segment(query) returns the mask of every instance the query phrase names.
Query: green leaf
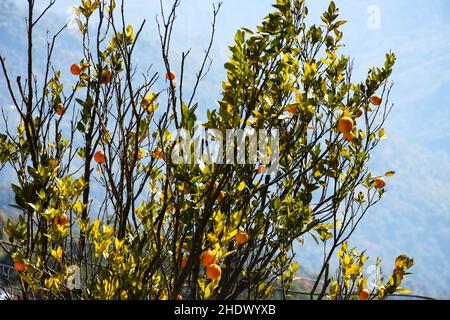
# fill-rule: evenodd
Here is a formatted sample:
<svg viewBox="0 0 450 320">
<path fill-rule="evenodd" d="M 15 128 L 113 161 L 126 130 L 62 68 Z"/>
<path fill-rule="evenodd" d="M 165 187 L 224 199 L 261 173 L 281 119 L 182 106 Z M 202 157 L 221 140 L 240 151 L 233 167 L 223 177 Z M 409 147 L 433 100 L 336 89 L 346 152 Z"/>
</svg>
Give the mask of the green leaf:
<svg viewBox="0 0 450 320">
<path fill-rule="evenodd" d="M 340 21 L 339 21 L 335 23 L 333 28 L 337 28 L 342 25 L 348 22 L 346 20 L 342 20 Z"/>
</svg>

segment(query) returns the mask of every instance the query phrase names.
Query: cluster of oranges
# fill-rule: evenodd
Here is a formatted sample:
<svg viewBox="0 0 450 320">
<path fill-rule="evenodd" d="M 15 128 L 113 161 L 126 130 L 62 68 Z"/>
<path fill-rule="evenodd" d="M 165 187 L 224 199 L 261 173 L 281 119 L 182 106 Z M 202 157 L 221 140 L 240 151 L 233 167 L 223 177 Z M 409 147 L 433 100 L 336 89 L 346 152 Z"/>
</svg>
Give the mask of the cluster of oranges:
<svg viewBox="0 0 450 320">
<path fill-rule="evenodd" d="M 344 135 L 344 139 L 347 141 L 351 141 L 352 140 L 354 136 L 352 132 L 354 128 L 354 120 L 347 116 L 345 116 L 341 118 L 338 123 L 338 130 Z"/>
<path fill-rule="evenodd" d="M 343 116 L 338 122 L 338 131 L 343 134 L 344 138 L 344 140 L 349 141 L 350 141 L 354 138 L 354 134 L 352 132 L 354 129 L 355 125 L 353 119 L 347 116 Z M 378 189 L 382 189 L 386 186 L 386 181 L 383 177 L 379 177 L 374 180 L 373 185 L 374 186 Z M 381 96 L 377 95 L 372 95 L 369 102 L 376 106 L 378 106 L 382 103 L 382 99 Z"/>
<path fill-rule="evenodd" d="M 203 252 L 200 258 L 201 264 L 206 267 L 206 275 L 208 279 L 213 280 L 219 280 L 222 274 L 221 267 L 217 264 L 218 262 L 217 252 L 210 249 Z M 235 237 L 235 241 L 240 245 L 244 244 L 249 241 L 250 237 L 248 233 L 243 231 L 238 231 Z M 184 255 L 181 262 L 181 268 L 186 268 L 188 260 L 188 256 Z"/>
<path fill-rule="evenodd" d="M 206 268 L 206 275 L 209 279 L 213 280 L 217 280 L 220 279 L 221 275 L 221 269 L 219 265 L 217 265 L 218 260 L 216 252 L 212 250 L 208 250 L 204 252 L 203 252 L 201 256 L 201 262 Z"/>
<path fill-rule="evenodd" d="M 344 140 L 349 141 L 353 140 L 354 136 L 352 132 L 355 126 L 353 119 L 347 116 L 343 116 L 338 122 L 338 131 L 343 134 L 344 138 Z M 369 102 L 376 106 L 378 106 L 382 103 L 382 99 L 381 96 L 377 95 L 372 95 Z"/>
<path fill-rule="evenodd" d="M 107 69 L 106 69 L 102 71 L 100 78 L 102 84 L 108 84 L 111 82 L 112 78 L 112 73 Z M 71 73 L 75 76 L 79 76 L 82 72 L 84 68 L 82 64 L 73 64 L 70 69 Z"/>
<path fill-rule="evenodd" d="M 396 258 L 396 265 L 394 269 L 393 270 L 393 275 L 398 277 L 400 281 L 402 281 L 404 276 L 404 271 L 398 269 L 397 267 L 401 262 L 401 256 Z M 362 300 L 368 300 L 370 296 L 370 292 L 368 289 L 364 288 L 359 293 L 359 299 Z"/>
<path fill-rule="evenodd" d="M 71 65 L 70 70 L 71 74 L 75 76 L 80 76 L 82 73 L 85 67 L 82 63 L 76 63 Z M 102 84 L 107 84 L 111 83 L 113 74 L 107 69 L 106 69 L 101 72 L 100 80 Z M 58 116 L 62 116 L 65 112 L 64 104 L 60 103 L 55 107 L 55 111 Z M 174 72 L 170 71 L 170 72 L 166 73 L 166 80 L 171 81 L 175 80 L 176 76 Z M 150 101 L 146 98 L 143 99 L 143 104 L 146 105 L 150 104 Z"/>
<path fill-rule="evenodd" d="M 70 223 L 70 218 L 65 214 L 61 216 L 55 216 L 53 221 L 55 225 L 64 226 Z M 26 265 L 24 261 L 20 260 L 14 262 L 14 268 L 18 271 L 16 272 L 22 273 L 25 271 L 26 267 Z"/>
<path fill-rule="evenodd" d="M 76 76 L 80 76 L 83 71 L 84 67 L 82 64 L 75 63 L 70 67 L 70 71 L 72 75 Z M 112 78 L 112 73 L 107 69 L 103 70 L 100 79 L 103 84 L 108 84 L 111 82 Z M 56 105 L 55 109 L 55 113 L 61 117 L 65 112 L 64 104 L 60 103 Z"/>
<path fill-rule="evenodd" d="M 227 196 L 227 192 L 222 190 L 223 191 L 220 191 L 215 201 L 218 203 L 219 203 Z M 217 190 L 219 187 L 219 185 L 217 181 L 215 181 L 214 184 L 212 193 L 215 194 Z M 205 186 L 209 188 L 211 184 L 210 184 L 209 180 L 208 182 L 206 182 Z"/>
</svg>

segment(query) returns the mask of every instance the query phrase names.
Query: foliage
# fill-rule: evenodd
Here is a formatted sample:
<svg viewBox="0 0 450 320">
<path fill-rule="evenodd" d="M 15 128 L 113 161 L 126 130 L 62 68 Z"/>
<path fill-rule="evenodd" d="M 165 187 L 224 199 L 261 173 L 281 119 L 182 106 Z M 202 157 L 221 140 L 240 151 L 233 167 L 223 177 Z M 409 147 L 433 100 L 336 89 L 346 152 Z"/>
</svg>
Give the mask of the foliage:
<svg viewBox="0 0 450 320">
<path fill-rule="evenodd" d="M 383 125 L 391 108 L 388 102 L 390 87 L 388 82 L 395 60 L 394 53 L 387 53 L 384 66 L 372 68 L 363 82 L 351 82 L 351 58 L 339 54 L 343 36 L 336 6 L 332 1 L 322 17 L 322 25 L 306 25 L 307 8 L 304 0 L 278 0 L 258 30 L 238 29 L 231 53 L 218 110 L 208 110 L 205 127 L 225 132 L 228 128 L 280 130 L 280 165 L 277 174 L 261 175 L 256 165 L 205 163 L 176 164 L 170 156 L 175 145 L 171 131 L 182 128 L 194 134 L 197 108 L 195 97 L 200 82 L 206 74 L 219 6 L 214 8 L 211 39 L 195 81 L 190 88 L 184 81 L 184 67 L 190 52 L 183 52 L 179 79 L 167 79 L 161 92 L 155 89 L 162 82 L 157 73 L 136 77 L 133 53 L 145 23 L 136 29 L 126 23 L 124 4 L 117 8 L 114 0 L 83 0 L 76 10 L 84 55 L 76 62 L 81 72 L 72 88 L 61 82 L 61 71 L 53 70 L 51 56 L 59 31 L 49 43 L 49 53 L 42 82 L 34 81 L 32 53 L 33 26 L 43 17 L 34 18 L 32 1 L 28 18 L 29 52 L 27 81 L 14 87 L 8 75 L 5 59 L 1 59 L 8 89 L 21 121 L 16 131 L 9 129 L 0 136 L 1 163 L 15 168 L 18 184 L 12 186 L 15 196 L 15 207 L 21 211 L 18 221 L 8 221 L 5 229 L 10 241 L 1 245 L 15 260 L 25 263 L 25 271 L 20 273 L 23 295 L 27 298 L 58 299 L 175 299 L 180 295 L 190 299 L 266 299 L 278 288 L 286 298 L 298 266 L 294 261 L 293 243 L 310 236 L 325 246 L 324 262 L 311 291 L 311 298 L 351 298 L 366 285 L 362 274 L 365 256 L 347 248 L 346 242 L 370 207 L 376 204 L 385 192 L 373 182 L 381 176 L 368 171 L 370 153 L 384 137 Z M 170 39 L 179 0 L 175 0 L 173 6 L 158 21 L 165 73 L 171 72 Z M 394 294 L 412 261 L 406 257 L 397 266 L 398 272 L 376 294 L 381 298 Z M 212 281 L 207 278 L 199 256 L 208 249 L 213 250 L 221 270 L 221 277 Z M 338 122 L 348 116 L 355 124 L 349 139 L 338 131 Z M 340 247 L 338 277 L 334 281 L 329 272 L 331 258 Z M 234 240 L 238 230 L 248 232 L 249 241 L 240 245 Z M 379 106 L 370 105 L 370 99 L 377 91 L 385 102 Z M 97 151 L 104 151 L 106 163 L 95 164 Z M 103 199 L 93 198 L 92 188 L 101 189 Z"/>
</svg>

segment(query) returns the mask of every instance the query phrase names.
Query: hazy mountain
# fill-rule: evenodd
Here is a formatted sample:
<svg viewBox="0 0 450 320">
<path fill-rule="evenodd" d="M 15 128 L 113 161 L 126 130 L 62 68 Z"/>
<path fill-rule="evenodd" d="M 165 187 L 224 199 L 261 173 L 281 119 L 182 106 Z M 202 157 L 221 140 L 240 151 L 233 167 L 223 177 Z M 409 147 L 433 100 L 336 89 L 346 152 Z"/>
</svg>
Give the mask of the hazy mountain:
<svg viewBox="0 0 450 320">
<path fill-rule="evenodd" d="M 367 248 L 373 264 L 377 255 L 385 260 L 384 269 L 389 273 L 396 255 L 405 251 L 415 259 L 414 275 L 406 280 L 405 287 L 413 289 L 415 293 L 444 297 L 450 297 L 448 289 L 450 281 L 450 249 L 447 244 L 450 237 L 450 225 L 448 192 L 449 183 L 445 175 L 450 167 L 448 153 L 441 153 L 440 162 L 436 164 L 433 144 L 428 144 L 430 148 L 423 148 L 422 144 L 406 143 L 401 134 L 407 130 L 410 123 L 425 123 L 431 119 L 446 119 L 440 115 L 443 110 L 435 110 L 432 115 L 429 108 L 423 108 L 421 117 L 417 119 L 417 113 L 402 112 L 403 105 L 399 104 L 399 112 L 394 109 L 392 122 L 386 128 L 390 135 L 389 140 L 382 144 L 374 156 L 373 169 L 382 172 L 392 169 L 397 171 L 381 204 L 371 210 L 350 243 L 361 248 Z M 12 78 L 25 73 L 26 67 L 25 48 L 26 50 L 24 12 L 21 6 L 12 1 L 0 0 L 0 54 L 7 57 L 7 63 L 10 68 Z M 220 92 L 220 82 L 225 76 L 222 65 L 226 58 L 226 46 L 231 43 L 220 43 L 214 50 L 215 60 L 210 73 L 200 91 L 200 112 L 215 105 L 214 100 Z M 154 24 L 148 22 L 141 42 L 137 47 L 135 62 L 141 70 L 145 70 L 152 64 L 155 71 L 161 71 L 161 63 L 157 37 Z M 62 34 L 56 46 L 54 59 L 57 68 L 62 69 L 62 77 L 68 77 L 68 67 L 75 61 L 79 61 L 81 40 L 77 34 L 67 31 Z M 64 11 L 57 15 L 52 11 L 40 26 L 35 38 L 36 62 L 43 61 L 46 55 L 46 30 L 55 31 L 66 22 L 67 16 Z M 309 274 L 313 274 L 321 260 L 321 248 L 310 239 L 306 239 L 306 245 L 297 245 L 300 272 L 305 271 Z M 195 35 L 188 39 L 189 46 L 195 49 L 191 55 L 194 67 L 198 61 L 206 40 L 207 32 L 197 35 L 194 31 L 194 26 L 186 24 L 174 39 L 174 48 L 175 56 L 179 56 L 182 46 L 177 44 L 187 35 Z M 13 201 L 10 189 L 12 172 L 4 171 L 0 175 L 0 211 L 13 212 L 7 205 Z M 13 120 L 16 116 L 5 93 L 4 78 L 0 74 L 0 105 Z M 395 100 L 399 101 L 416 87 L 394 87 Z M 409 138 L 420 143 L 429 136 L 425 133 Z M 394 68 L 394 77 L 398 78 L 398 83 L 405 82 L 403 73 L 397 74 Z M 429 123 L 429 130 L 435 133 L 442 128 Z M 441 141 L 448 147 L 448 136 L 442 136 Z M 443 87 L 438 90 L 443 96 L 448 89 Z M 406 59 L 400 59 L 400 67 L 409 68 L 409 65 L 401 65 Z M 397 112 L 407 116 L 395 118 Z M 415 180 L 418 176 L 422 177 L 420 182 Z M 419 102 L 426 106 L 428 101 Z M 227 35 L 227 39 L 232 39 L 232 35 Z M 38 66 L 35 72 L 39 75 Z M 209 27 L 208 21 L 204 26 Z"/>
</svg>

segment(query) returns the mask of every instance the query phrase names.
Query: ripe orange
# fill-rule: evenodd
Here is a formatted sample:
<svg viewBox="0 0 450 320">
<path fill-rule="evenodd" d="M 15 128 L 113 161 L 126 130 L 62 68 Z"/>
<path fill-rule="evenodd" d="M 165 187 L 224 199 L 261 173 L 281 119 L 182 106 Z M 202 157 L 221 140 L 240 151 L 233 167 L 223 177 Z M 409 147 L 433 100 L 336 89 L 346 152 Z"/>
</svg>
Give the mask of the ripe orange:
<svg viewBox="0 0 450 320">
<path fill-rule="evenodd" d="M 382 103 L 382 99 L 381 96 L 375 94 L 373 95 L 372 95 L 370 99 L 370 103 L 371 103 L 376 106 L 378 106 Z"/>
<path fill-rule="evenodd" d="M 338 129 L 341 133 L 346 134 L 350 133 L 354 128 L 354 123 L 352 119 L 349 117 L 345 116 L 341 118 L 338 123 Z"/>
<path fill-rule="evenodd" d="M 70 218 L 66 215 L 64 214 L 61 218 L 57 216 L 55 216 L 54 220 L 54 224 L 60 224 L 58 225 L 63 226 L 69 223 L 70 222 Z"/>
<path fill-rule="evenodd" d="M 212 264 L 206 267 L 206 274 L 209 279 L 211 280 L 215 280 L 220 279 L 221 275 L 221 267 L 216 264 Z"/>
<path fill-rule="evenodd" d="M 261 174 L 265 171 L 265 166 L 261 165 L 259 165 L 258 168 L 258 173 Z"/>
<path fill-rule="evenodd" d="M 70 219 L 69 216 L 65 215 L 64 215 L 62 223 L 65 225 L 66 224 L 70 223 Z"/>
<path fill-rule="evenodd" d="M 172 71 L 168 72 L 170 73 L 166 73 L 166 80 L 171 80 L 173 81 L 176 77 L 175 73 Z"/>
<path fill-rule="evenodd" d="M 14 262 L 14 264 L 15 269 L 19 272 L 21 272 L 25 271 L 25 263 L 21 261 L 18 261 Z"/>
<path fill-rule="evenodd" d="M 208 266 L 217 263 L 218 260 L 216 255 L 215 251 L 211 250 L 206 250 L 208 251 L 203 252 L 201 256 L 201 262 L 204 266 Z"/>
<path fill-rule="evenodd" d="M 382 189 L 384 188 L 386 184 L 386 180 L 384 178 L 380 177 L 375 179 L 373 185 L 378 189 Z"/>
<path fill-rule="evenodd" d="M 79 64 L 73 64 L 70 69 L 71 73 L 75 76 L 76 76 L 80 75 L 82 70 L 82 66 Z"/>
<path fill-rule="evenodd" d="M 370 295 L 370 293 L 368 289 L 365 288 L 360 291 L 359 296 L 360 300 L 368 300 L 368 299 Z"/>
<path fill-rule="evenodd" d="M 58 116 L 62 116 L 65 112 L 64 106 L 62 104 L 58 104 L 56 108 L 56 113 Z"/>
<path fill-rule="evenodd" d="M 94 156 L 94 160 L 99 164 L 101 164 L 105 163 L 106 157 L 104 151 L 97 151 Z"/>
<path fill-rule="evenodd" d="M 238 230 L 238 231 L 235 237 L 235 241 L 239 244 L 244 244 L 249 241 L 250 237 L 248 233 Z"/>
<path fill-rule="evenodd" d="M 188 259 L 188 256 L 183 256 L 181 263 L 181 268 L 184 269 L 186 267 Z"/>
</svg>

